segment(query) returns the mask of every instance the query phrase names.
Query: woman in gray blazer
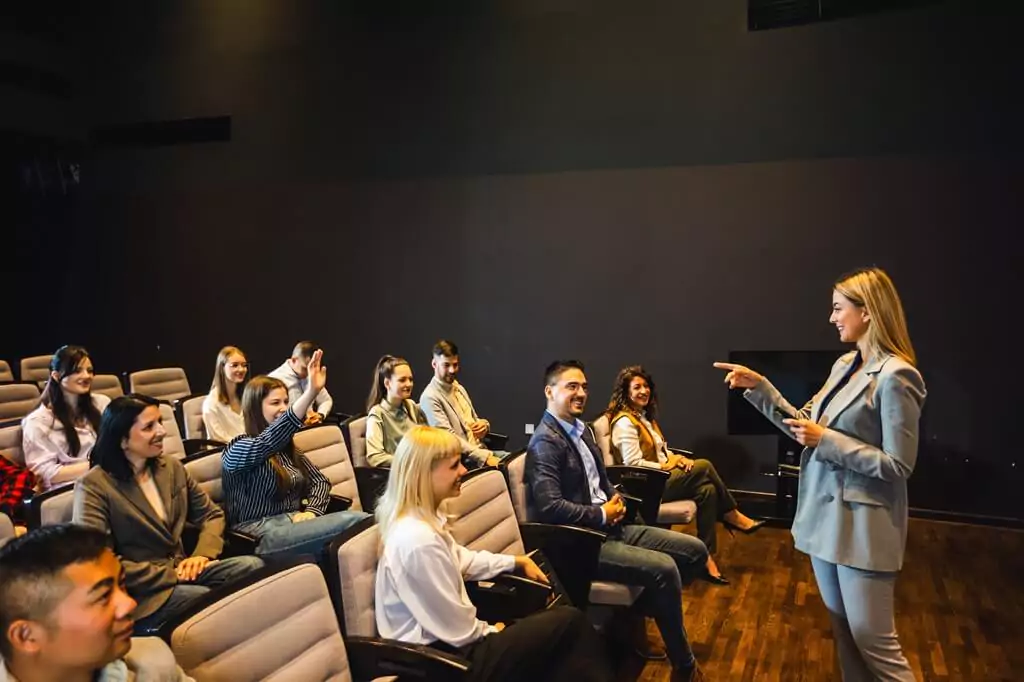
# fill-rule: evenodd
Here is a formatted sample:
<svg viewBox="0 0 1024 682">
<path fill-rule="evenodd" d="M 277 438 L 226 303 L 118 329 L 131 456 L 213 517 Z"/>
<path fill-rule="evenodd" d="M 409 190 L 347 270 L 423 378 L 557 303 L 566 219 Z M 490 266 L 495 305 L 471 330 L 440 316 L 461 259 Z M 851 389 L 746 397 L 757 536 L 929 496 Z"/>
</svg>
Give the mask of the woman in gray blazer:
<svg viewBox="0 0 1024 682">
<path fill-rule="evenodd" d="M 107 532 L 126 572 L 127 591 L 137 603 L 134 615 L 136 632 L 156 626 L 213 588 L 263 566 L 261 559 L 249 556 L 218 559 L 223 549 L 224 513 L 193 480 L 179 460 L 163 456 L 164 429 L 158 401 L 144 396 L 130 395 L 114 399 L 103 415 L 96 444 L 90 454 L 91 470 L 75 485 L 74 522 Z M 187 522 L 199 528 L 198 542 L 190 555 L 186 553 L 181 539 Z"/>
<path fill-rule="evenodd" d="M 857 270 L 834 284 L 830 322 L 836 326 L 841 341 L 856 344 L 857 349 L 839 358 L 823 388 L 800 410 L 791 405 L 766 378 L 749 368 L 729 363 L 715 363 L 715 367 L 728 371 L 724 381 L 732 388 L 745 388 L 745 397 L 783 431 L 805 446 L 801 455 L 798 500 L 792 531 L 797 549 L 810 555 L 820 592 L 830 614 L 844 681 L 877 680 L 911 681 L 915 678 L 900 646 L 895 629 L 893 599 L 896 576 L 902 566 L 908 522 L 907 481 L 913 471 L 917 455 L 920 413 L 926 396 L 925 385 L 917 368 L 901 302 L 890 278 L 879 268 Z"/>
</svg>

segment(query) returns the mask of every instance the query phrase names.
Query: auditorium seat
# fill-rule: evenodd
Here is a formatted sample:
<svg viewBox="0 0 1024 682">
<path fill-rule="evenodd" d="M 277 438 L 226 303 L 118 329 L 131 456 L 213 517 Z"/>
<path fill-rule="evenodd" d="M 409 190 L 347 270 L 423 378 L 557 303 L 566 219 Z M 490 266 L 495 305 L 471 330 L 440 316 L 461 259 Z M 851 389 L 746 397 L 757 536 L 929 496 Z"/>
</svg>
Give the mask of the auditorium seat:
<svg viewBox="0 0 1024 682">
<path fill-rule="evenodd" d="M 366 427 L 366 415 L 357 415 L 342 422 L 341 427 L 350 452 L 360 498 L 364 510 L 372 514 L 375 509 L 376 503 L 386 486 L 390 470 L 385 467 L 376 467 L 370 466 L 366 458 L 366 445 L 365 441 Z"/>
<path fill-rule="evenodd" d="M 193 394 L 178 400 L 177 405 L 185 435 L 189 439 L 207 439 L 208 437 L 202 413 L 202 406 L 208 394 Z"/>
<path fill-rule="evenodd" d="M 293 438 L 294 447 L 300 452 L 330 480 L 332 497 L 350 499 L 348 508 L 362 512 L 363 508 L 354 471 L 340 426 L 332 424 L 322 424 L 300 430 Z"/>
<path fill-rule="evenodd" d="M 18 466 L 25 467 L 25 462 L 23 452 L 23 439 L 20 419 L 13 419 L 0 422 L 0 456 L 4 457 Z"/>
<path fill-rule="evenodd" d="M 328 583 L 336 611 L 354 668 L 361 667 L 388 672 L 399 676 L 401 680 L 418 679 L 442 682 L 464 680 L 469 668 L 467 660 L 428 646 L 412 645 L 379 638 L 375 615 L 375 585 L 380 540 L 379 529 L 371 516 L 351 526 L 332 541 L 328 552 L 329 564 Z M 356 642 L 360 647 L 357 651 L 353 646 Z"/>
<path fill-rule="evenodd" d="M 101 394 L 113 399 L 124 395 L 123 387 L 119 376 L 108 374 L 98 374 L 93 377 L 91 392 L 95 394 Z"/>
<path fill-rule="evenodd" d="M 213 503 L 223 507 L 224 499 L 222 483 L 223 474 L 222 449 L 213 449 L 203 451 L 186 457 L 182 460 L 182 464 L 190 476 L 203 491 L 208 495 Z M 256 538 L 245 533 L 228 529 L 225 533 L 225 547 L 223 557 L 254 554 L 257 543 Z"/>
<path fill-rule="evenodd" d="M 9 383 L 14 381 L 14 375 L 8 362 L 0 359 L 0 383 Z"/>
<path fill-rule="evenodd" d="M 191 395 L 189 383 L 184 369 L 176 367 L 152 369 L 133 372 L 129 375 L 130 392 L 150 396 L 161 400 L 172 401 Z"/>
<path fill-rule="evenodd" d="M 221 449 L 225 445 L 217 441 L 194 439 L 182 439 L 175 412 L 171 405 L 165 402 L 161 402 L 160 407 L 161 415 L 163 419 L 162 423 L 166 432 L 164 443 L 164 455 L 181 459 L 187 456 L 206 451 Z"/>
<path fill-rule="evenodd" d="M 13 522 L 6 514 L 0 513 L 0 548 L 8 541 L 15 537 L 15 528 Z"/>
<path fill-rule="evenodd" d="M 73 481 L 51 489 L 45 492 L 35 494 L 29 502 L 28 525 L 30 530 L 45 526 L 69 523 L 73 520 L 74 490 Z"/>
<path fill-rule="evenodd" d="M 669 472 L 653 468 L 625 465 L 614 460 L 611 445 L 611 434 L 609 421 L 607 415 L 603 415 L 592 423 L 595 438 L 602 452 L 608 476 L 613 485 L 620 484 L 626 492 L 640 498 L 642 502 L 640 513 L 643 518 L 657 525 L 670 526 L 676 524 L 688 524 L 694 519 L 696 512 L 696 503 L 692 500 L 684 500 L 661 502 L 669 476 Z M 693 452 L 671 448 L 672 452 L 685 455 L 692 458 Z"/>
<path fill-rule="evenodd" d="M 529 530 L 538 535 L 536 543 L 543 547 L 556 572 L 560 576 L 574 604 L 582 608 L 587 604 L 618 607 L 631 607 L 643 591 L 642 587 L 606 581 L 593 580 L 587 585 L 585 576 L 593 576 L 596 568 L 590 569 L 590 557 L 566 544 L 556 534 L 547 542 L 543 534 L 543 527 L 555 529 L 572 527 L 530 523 L 525 478 L 526 452 L 521 452 L 510 456 L 503 461 L 501 467 L 505 473 L 513 509 L 524 533 L 532 526 L 541 526 L 541 530 Z M 604 537 L 602 533 L 590 531 Z"/>
<path fill-rule="evenodd" d="M 20 359 L 19 376 L 20 381 L 37 385 L 44 384 L 48 380 L 50 373 L 50 365 L 53 355 L 39 355 Z"/>
<path fill-rule="evenodd" d="M 35 384 L 22 382 L 0 384 L 0 420 L 19 419 L 25 417 L 39 404 L 40 396 L 40 390 Z"/>
</svg>

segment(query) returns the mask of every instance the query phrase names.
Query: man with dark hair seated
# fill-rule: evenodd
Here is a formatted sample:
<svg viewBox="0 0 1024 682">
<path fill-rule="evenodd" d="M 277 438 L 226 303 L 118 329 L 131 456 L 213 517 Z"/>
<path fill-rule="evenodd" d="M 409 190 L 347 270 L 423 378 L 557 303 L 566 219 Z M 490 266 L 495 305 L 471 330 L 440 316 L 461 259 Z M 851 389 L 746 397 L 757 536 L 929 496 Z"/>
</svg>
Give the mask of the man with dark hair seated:
<svg viewBox="0 0 1024 682">
<path fill-rule="evenodd" d="M 453 433 L 459 440 L 463 452 L 469 460 L 468 466 L 497 466 L 506 452 L 492 452 L 483 445 L 483 440 L 490 431 L 489 421 L 478 416 L 467 391 L 457 379 L 460 370 L 459 351 L 456 343 L 446 340 L 440 340 L 433 346 L 432 365 L 434 376 L 422 393 L 419 403 L 430 425 Z"/>
<path fill-rule="evenodd" d="M 589 427 L 581 420 L 587 401 L 587 382 L 582 363 L 572 360 L 553 362 L 545 371 L 546 411 L 529 442 L 525 467 L 531 521 L 588 527 L 608 534 L 600 550 L 597 578 L 602 580 L 644 587 L 640 603 L 656 621 L 665 643 L 667 656 L 673 667 L 673 681 L 698 682 L 705 679 L 689 645 L 683 623 L 681 590 L 683 583 L 704 573 L 708 552 L 703 542 L 692 536 L 642 524 L 625 522 L 626 506 L 622 497 L 611 487 L 600 450 Z"/>
<path fill-rule="evenodd" d="M 132 681 L 189 682 L 166 645 L 157 638 L 132 639 L 134 601 L 124 589 L 125 572 L 102 532 L 70 524 L 44 527 L 6 543 L 0 552 L 0 682 L 128 682 Z"/>
<path fill-rule="evenodd" d="M 289 359 L 268 374 L 268 376 L 281 380 L 287 388 L 290 403 L 296 402 L 304 392 L 309 380 L 306 368 L 318 347 L 313 341 L 299 341 L 295 346 Z M 305 416 L 304 421 L 307 425 L 323 422 L 331 413 L 333 408 L 333 399 L 325 387 L 319 393 Z"/>
</svg>

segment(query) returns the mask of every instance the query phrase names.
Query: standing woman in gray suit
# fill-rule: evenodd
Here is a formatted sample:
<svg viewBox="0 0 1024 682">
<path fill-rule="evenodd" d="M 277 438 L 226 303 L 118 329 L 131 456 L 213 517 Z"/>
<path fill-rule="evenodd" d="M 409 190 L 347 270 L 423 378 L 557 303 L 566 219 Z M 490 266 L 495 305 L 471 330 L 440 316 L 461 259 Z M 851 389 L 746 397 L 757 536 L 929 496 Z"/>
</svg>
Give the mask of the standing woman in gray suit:
<svg viewBox="0 0 1024 682">
<path fill-rule="evenodd" d="M 818 586 L 831 618 L 844 681 L 878 680 L 911 681 L 915 678 L 898 642 L 894 618 L 894 584 L 903 562 L 908 520 L 907 483 L 916 463 L 919 433 L 919 419 L 926 392 L 909 336 L 902 305 L 892 281 L 881 269 L 868 267 L 841 278 L 834 286 L 830 323 L 835 324 L 842 342 L 855 343 L 858 349 L 838 358 L 824 387 L 799 411 L 784 399 L 767 378 L 744 366 L 716 362 L 715 367 L 728 371 L 725 381 L 731 388 L 744 388 L 746 399 L 805 448 L 801 454 L 798 502 L 792 530 L 797 549 L 810 555 Z"/>
</svg>

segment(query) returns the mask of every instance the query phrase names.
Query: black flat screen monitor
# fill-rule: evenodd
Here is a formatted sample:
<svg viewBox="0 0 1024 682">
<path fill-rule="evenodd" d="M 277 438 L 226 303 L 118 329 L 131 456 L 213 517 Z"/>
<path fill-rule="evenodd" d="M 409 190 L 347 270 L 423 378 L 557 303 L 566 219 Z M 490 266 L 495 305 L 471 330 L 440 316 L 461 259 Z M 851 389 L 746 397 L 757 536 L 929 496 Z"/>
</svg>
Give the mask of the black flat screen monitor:
<svg viewBox="0 0 1024 682">
<path fill-rule="evenodd" d="M 789 402 L 799 409 L 824 385 L 836 360 L 843 354 L 842 350 L 825 351 L 731 351 L 728 358 L 731 363 L 744 365 L 767 377 Z M 743 397 L 743 390 L 728 391 L 727 426 L 729 435 L 775 435 L 779 433 L 778 429 Z"/>
</svg>

